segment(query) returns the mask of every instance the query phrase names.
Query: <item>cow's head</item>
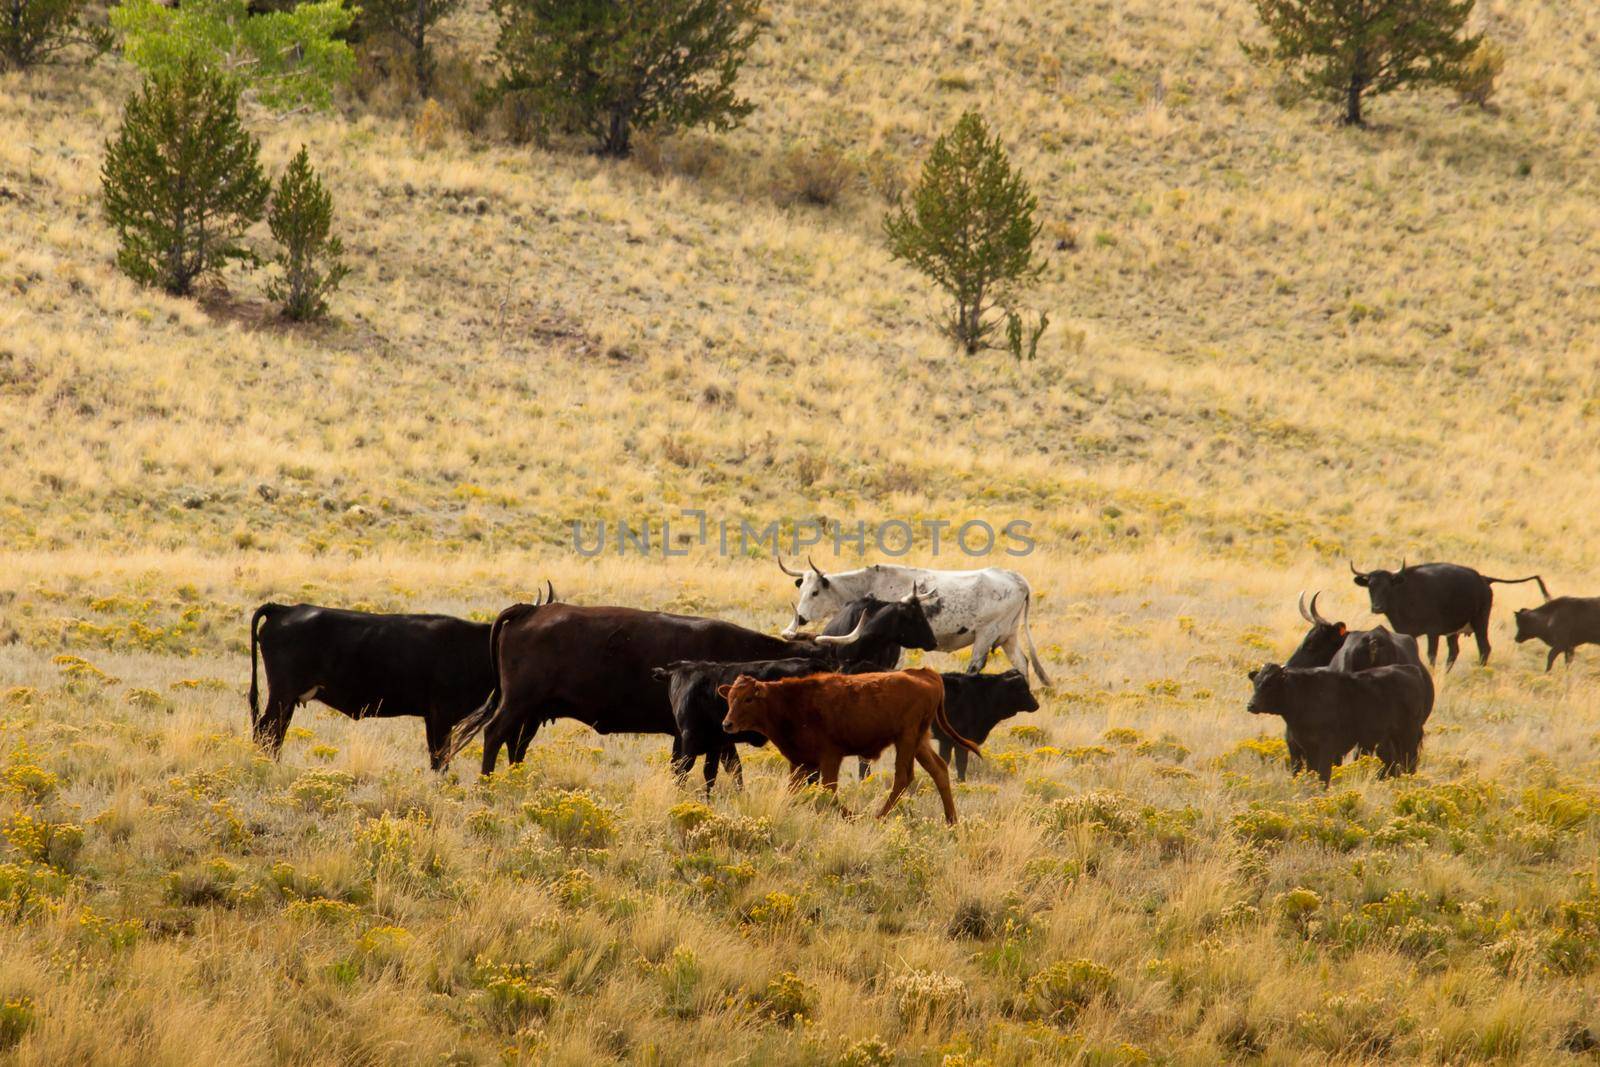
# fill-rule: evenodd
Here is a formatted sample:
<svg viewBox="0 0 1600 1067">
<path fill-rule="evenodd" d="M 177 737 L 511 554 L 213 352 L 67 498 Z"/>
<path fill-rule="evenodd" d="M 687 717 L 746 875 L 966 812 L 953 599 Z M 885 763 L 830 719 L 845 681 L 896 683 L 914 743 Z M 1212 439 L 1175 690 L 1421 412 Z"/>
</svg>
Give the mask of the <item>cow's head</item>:
<svg viewBox="0 0 1600 1067">
<path fill-rule="evenodd" d="M 1403 560 L 1400 569 L 1394 572 L 1379 570 L 1361 572 L 1355 569 L 1352 561 L 1349 566 L 1354 576 L 1354 584 L 1368 589 L 1371 611 L 1375 614 L 1387 615 L 1395 605 L 1397 596 L 1400 594 L 1409 574 L 1407 563 Z"/>
<path fill-rule="evenodd" d="M 1246 709 L 1253 714 L 1282 714 L 1286 703 L 1288 675 L 1284 666 L 1268 662 L 1260 668 L 1249 672 L 1249 677 L 1253 684 L 1253 692 Z"/>
<path fill-rule="evenodd" d="M 848 647 L 862 640 L 875 643 L 891 642 L 900 648 L 930 650 L 937 649 L 937 640 L 928 621 L 928 606 L 937 604 L 937 594 L 924 594 L 918 589 L 895 601 L 882 601 L 872 597 L 864 597 L 846 604 L 821 635 L 814 639 L 818 644 L 835 646 L 848 656 Z M 845 627 L 853 615 L 857 620 L 852 630 L 845 635 Z"/>
<path fill-rule="evenodd" d="M 1021 671 L 1013 668 L 992 676 L 994 680 L 993 684 L 994 710 L 1008 716 L 1013 714 L 1033 712 L 1039 710 L 1039 705 Z"/>
<path fill-rule="evenodd" d="M 1319 667 L 1328 665 L 1343 643 L 1348 632 L 1344 622 L 1332 622 L 1321 616 L 1317 604 L 1321 592 L 1314 593 L 1308 608 L 1303 590 L 1296 603 L 1302 618 L 1311 625 L 1302 641 L 1286 662 L 1287 667 Z"/>
<path fill-rule="evenodd" d="M 845 599 L 827 575 L 820 571 L 808 555 L 807 560 L 809 570 L 803 573 L 789 570 L 775 550 L 775 559 L 783 573 L 793 578 L 799 593 L 794 620 L 781 634 L 785 637 L 794 637 L 810 622 L 827 617 L 838 611 L 845 604 Z"/>
<path fill-rule="evenodd" d="M 1549 621 L 1540 609 L 1517 609 L 1514 614 L 1516 625 L 1516 643 L 1522 643 L 1532 639 L 1545 639 Z"/>
<path fill-rule="evenodd" d="M 734 734 L 749 731 L 765 734 L 767 721 L 766 708 L 769 687 L 747 675 L 740 675 L 732 684 L 719 686 L 715 692 L 727 702 L 728 710 L 722 724 L 725 733 Z"/>
</svg>

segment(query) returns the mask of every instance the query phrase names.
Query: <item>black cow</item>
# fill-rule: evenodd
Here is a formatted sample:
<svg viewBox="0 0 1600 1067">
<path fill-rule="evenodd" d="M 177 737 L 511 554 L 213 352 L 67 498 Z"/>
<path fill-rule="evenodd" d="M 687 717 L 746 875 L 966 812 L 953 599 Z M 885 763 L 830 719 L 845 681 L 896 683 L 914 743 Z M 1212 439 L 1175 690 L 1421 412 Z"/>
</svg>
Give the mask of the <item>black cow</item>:
<svg viewBox="0 0 1600 1067">
<path fill-rule="evenodd" d="M 445 750 L 451 728 L 480 706 L 496 681 L 489 650 L 490 625 L 434 614 L 377 614 L 304 604 L 289 606 L 269 602 L 259 607 L 250 618 L 252 669 L 249 703 L 254 739 L 275 758 L 279 755 L 294 709 L 313 698 L 354 719 L 416 715 L 423 717 L 431 767 L 440 771 L 447 761 Z M 268 690 L 265 712 L 259 708 L 257 658 L 264 662 Z M 551 601 L 555 590 L 547 584 Z"/>
<path fill-rule="evenodd" d="M 1349 633 L 1343 622 L 1331 622 L 1322 617 L 1317 608 L 1320 591 L 1313 595 L 1308 610 L 1303 590 L 1298 597 L 1297 605 L 1300 615 L 1311 626 L 1300 644 L 1285 662 L 1285 666 L 1293 668 L 1306 668 L 1326 666 L 1343 645 Z"/>
<path fill-rule="evenodd" d="M 850 634 L 793 640 L 770 636 L 719 620 L 609 606 L 583 607 L 561 604 L 535 611 L 528 604 L 509 607 L 494 623 L 489 642 L 496 669 L 496 683 L 486 702 L 453 728 L 447 754 L 452 757 L 480 730 L 485 730 L 482 773 L 492 774 L 500 747 L 509 745 L 511 761 L 520 763 L 540 724 L 561 717 L 578 719 L 600 733 L 633 732 L 667 734 L 673 738 L 673 767 L 681 776 L 689 770 L 668 697 L 667 683 L 653 675 L 656 668 L 687 659 L 734 662 L 803 657 L 841 663 L 854 662 L 863 648 L 882 656 L 881 641 L 892 640 L 914 647 L 932 648 L 934 641 L 917 595 L 862 613 Z M 724 751 L 720 757 L 731 764 L 738 759 Z"/>
<path fill-rule="evenodd" d="M 1017 714 L 1036 711 L 1040 707 L 1030 690 L 1026 677 L 1019 670 L 1011 669 L 1000 673 L 980 674 L 949 672 L 941 674 L 945 688 L 945 711 L 949 722 L 962 737 L 981 745 L 997 725 Z M 969 751 L 955 744 L 936 724 L 932 734 L 939 743 L 939 755 L 949 763 L 953 749 L 958 781 L 965 781 Z"/>
<path fill-rule="evenodd" d="M 1255 686 L 1246 709 L 1253 714 L 1277 714 L 1285 719 L 1292 774 L 1310 767 L 1327 785 L 1332 771 L 1352 749 L 1377 755 L 1383 764 L 1383 776 L 1416 770 L 1424 728 L 1435 698 L 1431 680 L 1424 669 L 1410 664 L 1380 667 L 1348 674 L 1328 668 L 1296 669 L 1270 663 L 1248 675 Z"/>
<path fill-rule="evenodd" d="M 1567 664 L 1571 665 L 1576 647 L 1583 644 L 1600 644 L 1600 598 L 1585 598 L 1565 596 L 1550 599 L 1540 607 L 1515 611 L 1516 639 L 1519 644 L 1536 637 L 1550 646 L 1546 669 L 1550 670 L 1557 655 L 1564 654 Z"/>
<path fill-rule="evenodd" d="M 1381 625 L 1370 630 L 1350 632 L 1340 648 L 1328 663 L 1329 668 L 1348 673 L 1384 666 L 1408 664 L 1424 667 L 1415 637 L 1395 633 Z"/>
<path fill-rule="evenodd" d="M 680 661 L 653 670 L 652 677 L 667 684 L 672 711 L 679 737 L 678 759 L 688 767 L 696 757 L 706 757 L 703 770 L 706 791 L 709 795 L 715 784 L 719 762 L 733 775 L 737 789 L 742 787 L 742 768 L 734 745 L 745 744 L 760 747 L 767 743 L 766 736 L 758 733 L 726 734 L 721 726 L 728 712 L 727 702 L 716 690 L 744 675 L 763 682 L 823 673 L 859 673 L 883 670 L 879 665 L 864 660 L 844 665 L 813 657 L 793 657 L 783 659 L 746 662 Z"/>
<path fill-rule="evenodd" d="M 981 745 L 996 725 L 1018 714 L 1037 710 L 1039 706 L 1028 685 L 1027 678 L 1019 670 L 1011 669 L 995 674 L 975 674 L 968 672 L 945 672 L 940 674 L 945 686 L 947 718 L 962 736 Z M 953 749 L 958 780 L 965 781 L 968 751 L 953 742 L 936 724 L 932 734 L 939 743 L 941 757 L 949 763 Z M 865 779 L 871 774 L 871 762 L 862 758 L 859 762 L 860 778 Z"/>
<path fill-rule="evenodd" d="M 1387 616 L 1396 633 L 1428 638 L 1428 663 L 1435 664 L 1439 636 L 1445 636 L 1448 648 L 1446 670 L 1451 669 L 1459 654 L 1459 635 L 1471 632 L 1475 637 L 1482 665 L 1490 654 L 1488 628 L 1493 596 L 1491 583 L 1514 584 L 1536 581 L 1548 601 L 1549 595 L 1540 575 L 1517 579 L 1504 579 L 1485 576 L 1470 568 L 1445 562 L 1409 566 L 1404 563 L 1398 572 L 1379 570 L 1360 572 L 1350 562 L 1356 585 L 1368 588 L 1373 613 Z"/>
</svg>

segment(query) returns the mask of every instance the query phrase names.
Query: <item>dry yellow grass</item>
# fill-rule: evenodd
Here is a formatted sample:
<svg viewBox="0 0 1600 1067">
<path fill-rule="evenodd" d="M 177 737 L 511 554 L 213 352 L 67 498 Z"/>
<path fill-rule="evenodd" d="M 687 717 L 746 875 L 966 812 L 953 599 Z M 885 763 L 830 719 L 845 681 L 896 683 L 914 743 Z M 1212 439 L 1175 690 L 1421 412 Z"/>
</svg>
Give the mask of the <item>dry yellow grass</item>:
<svg viewBox="0 0 1600 1067">
<path fill-rule="evenodd" d="M 1597 1040 L 1596 657 L 1544 677 L 1542 655 L 1511 644 L 1509 611 L 1532 591 L 1500 587 L 1492 667 L 1445 678 L 1417 781 L 1383 783 L 1356 767 L 1327 793 L 1287 779 L 1242 707 L 1246 667 L 1283 654 L 1299 634 L 1294 592 L 1321 585 L 1339 618 L 1369 620 L 1343 564 L 1446 557 L 1498 574 L 1543 573 L 1557 593 L 1597 592 L 1595 288 L 1598 9 L 1549 1 L 1483 4 L 1483 23 L 1507 51 L 1496 114 L 1452 108 L 1445 92 L 1378 100 L 1369 133 L 1337 129 L 1312 105 L 1283 110 L 1236 42 L 1255 32 L 1244 1 L 937 5 L 778 4 L 743 83 L 761 109 L 732 135 L 679 137 L 622 166 L 448 133 L 421 144 L 407 116 L 254 117 L 275 168 L 304 141 L 333 189 L 353 267 L 330 326 L 291 331 L 261 320 L 262 279 L 240 276 L 204 307 L 141 290 L 115 273 L 97 199 L 101 146 L 132 80 L 117 64 L 0 78 L 0 689 L 0 1054 L 23 1063 L 497 1062 L 1171 1062 L 1552 1061 Z M 748 792 L 712 797 L 709 820 L 671 780 L 660 739 L 600 738 L 567 724 L 539 737 L 526 768 L 489 784 L 426 773 L 420 727 L 303 713 L 281 765 L 261 762 L 245 741 L 246 612 L 264 598 L 490 615 L 551 577 L 566 598 L 712 613 L 776 631 L 792 589 L 766 560 L 579 558 L 568 522 L 669 517 L 682 506 L 730 519 L 1028 518 L 1041 548 L 1017 564 L 1039 595 L 1033 630 L 1059 686 L 956 795 L 965 823 L 948 834 L 925 787 L 889 823 L 843 823 L 822 804 L 787 798 L 771 757 L 751 759 Z M 974 104 L 996 124 L 1041 196 L 1051 263 L 1037 301 L 1056 321 L 1034 364 L 956 357 L 927 325 L 932 296 L 881 248 L 882 189 L 907 179 L 933 135 Z M 859 175 L 835 207 L 780 206 L 790 159 L 815 145 L 838 146 Z M 488 39 L 484 12 L 454 28 L 464 49 Z M 858 810 L 883 784 L 845 787 Z"/>
</svg>

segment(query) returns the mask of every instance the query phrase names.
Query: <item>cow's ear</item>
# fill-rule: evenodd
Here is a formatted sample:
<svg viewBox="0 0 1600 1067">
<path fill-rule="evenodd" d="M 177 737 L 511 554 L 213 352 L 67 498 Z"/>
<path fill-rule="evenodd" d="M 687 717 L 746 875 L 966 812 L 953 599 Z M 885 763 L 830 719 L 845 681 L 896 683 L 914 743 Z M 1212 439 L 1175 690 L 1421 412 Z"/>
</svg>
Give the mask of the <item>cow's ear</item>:
<svg viewBox="0 0 1600 1067">
<path fill-rule="evenodd" d="M 795 578 L 794 583 L 798 589 L 803 583 L 803 578 Z"/>
<path fill-rule="evenodd" d="M 716 691 L 718 696 L 724 699 L 728 697 L 732 685 L 724 684 L 717 687 Z"/>
<path fill-rule="evenodd" d="M 1368 586 L 1368 578 L 1364 575 L 1357 575 L 1353 580 L 1356 585 L 1363 587 Z"/>
<path fill-rule="evenodd" d="M 820 586 L 823 588 L 828 588 L 831 584 L 829 580 L 826 576 L 822 576 L 820 580 Z"/>
<path fill-rule="evenodd" d="M 1256 680 L 1259 673 L 1259 669 L 1253 669 L 1248 672 L 1248 679 L 1253 682 Z"/>
</svg>

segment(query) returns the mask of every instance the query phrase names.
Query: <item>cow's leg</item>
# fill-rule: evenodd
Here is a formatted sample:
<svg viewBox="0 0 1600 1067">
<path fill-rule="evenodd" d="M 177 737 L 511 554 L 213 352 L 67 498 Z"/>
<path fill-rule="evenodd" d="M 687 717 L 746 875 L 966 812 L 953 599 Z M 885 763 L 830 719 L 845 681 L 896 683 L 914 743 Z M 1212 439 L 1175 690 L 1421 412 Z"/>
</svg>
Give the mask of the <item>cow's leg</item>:
<svg viewBox="0 0 1600 1067">
<path fill-rule="evenodd" d="M 481 772 L 485 776 L 493 774 L 500 748 L 505 745 L 513 756 L 517 745 L 524 751 L 539 727 L 536 721 L 517 722 L 513 717 L 513 712 L 503 700 L 496 713 L 486 726 L 483 733 L 483 754 Z"/>
<path fill-rule="evenodd" d="M 864 757 L 858 758 L 858 779 L 863 781 L 870 777 L 872 770 L 872 762 Z"/>
<path fill-rule="evenodd" d="M 830 752 L 823 756 L 818 768 L 821 785 L 830 792 L 837 794 L 839 775 L 843 759 L 843 754 Z"/>
<path fill-rule="evenodd" d="M 735 744 L 728 744 L 719 755 L 723 770 L 727 772 L 731 777 L 735 790 L 742 791 L 744 785 L 741 761 Z"/>
<path fill-rule="evenodd" d="M 1016 630 L 1004 637 L 1000 644 L 1005 653 L 1010 664 L 1022 674 L 1024 681 L 1031 681 L 1029 661 L 1023 653 L 1019 636 Z"/>
<path fill-rule="evenodd" d="M 265 710 L 255 728 L 254 739 L 275 760 L 279 759 L 291 719 L 297 704 L 293 695 L 278 687 L 269 687 L 268 697 Z"/>
<path fill-rule="evenodd" d="M 1480 665 L 1487 664 L 1491 649 L 1489 637 L 1489 615 L 1486 611 L 1483 616 L 1473 622 L 1473 634 L 1476 641 L 1480 659 Z"/>
<path fill-rule="evenodd" d="M 450 727 L 442 718 L 431 714 L 425 716 L 425 736 L 429 752 L 430 768 L 436 772 L 445 770 L 447 763 L 443 752 L 449 741 Z"/>
<path fill-rule="evenodd" d="M 1317 774 L 1325 788 L 1331 783 L 1331 773 L 1333 768 L 1339 764 L 1342 760 L 1321 752 L 1310 754 L 1308 761 L 1312 770 Z"/>
<path fill-rule="evenodd" d="M 894 807 L 900 796 L 910 784 L 917 750 L 916 744 L 904 738 L 896 740 L 895 755 L 895 770 L 893 783 L 889 796 L 878 813 L 878 818 L 883 818 Z"/>
<path fill-rule="evenodd" d="M 516 764 L 522 763 L 538 729 L 538 723 L 533 722 L 519 724 L 513 735 L 508 741 L 507 745 L 508 757 L 511 763 Z"/>
<path fill-rule="evenodd" d="M 952 740 L 942 739 L 938 743 L 938 754 L 948 767 L 952 759 L 952 749 L 954 749 L 954 763 L 957 773 L 957 780 L 965 782 L 967 775 L 967 767 L 969 754 L 965 748 L 954 747 Z"/>
<path fill-rule="evenodd" d="M 1434 634 L 1427 634 L 1427 651 L 1429 667 L 1432 668 L 1436 665 L 1439 637 Z"/>
<path fill-rule="evenodd" d="M 1554 648 L 1550 648 L 1547 658 L 1546 673 L 1550 672 L 1557 657 L 1561 654 L 1561 650 Z M 1571 652 L 1568 652 L 1568 662 L 1570 663 Z"/>
<path fill-rule="evenodd" d="M 947 824 L 954 825 L 957 819 L 946 762 L 935 753 L 929 738 L 925 736 L 918 745 L 915 755 L 916 760 L 933 779 L 941 797 Z"/>
<path fill-rule="evenodd" d="M 681 736 L 675 734 L 672 741 L 670 767 L 680 786 L 686 784 L 687 777 L 694 764 L 695 756 L 691 754 L 685 755 L 685 748 Z M 715 752 L 709 754 L 708 772 L 714 772 Z"/>
<path fill-rule="evenodd" d="M 983 628 L 976 632 L 971 656 L 967 670 L 969 674 L 978 673 L 982 671 L 1000 635 L 994 628 Z"/>
<path fill-rule="evenodd" d="M 1293 737 L 1286 737 L 1289 767 L 1292 776 L 1296 776 L 1305 771 L 1307 767 L 1307 757 L 1304 749 Z"/>
<path fill-rule="evenodd" d="M 806 785 L 818 781 L 819 769 L 815 765 L 791 762 L 791 770 L 789 780 L 789 787 L 793 790 L 798 791 Z"/>
<path fill-rule="evenodd" d="M 1447 654 L 1445 668 L 1446 673 L 1451 670 L 1459 655 L 1459 633 L 1446 634 Z"/>
<path fill-rule="evenodd" d="M 1569 648 L 1564 651 L 1565 664 L 1570 668 L 1574 658 L 1574 649 Z"/>
</svg>

